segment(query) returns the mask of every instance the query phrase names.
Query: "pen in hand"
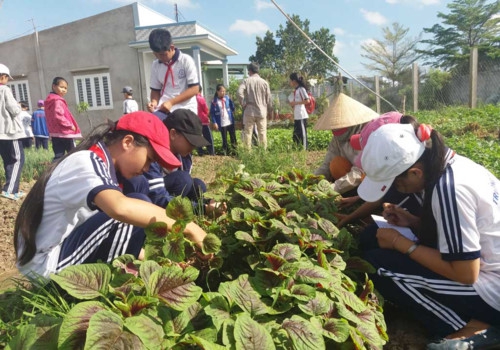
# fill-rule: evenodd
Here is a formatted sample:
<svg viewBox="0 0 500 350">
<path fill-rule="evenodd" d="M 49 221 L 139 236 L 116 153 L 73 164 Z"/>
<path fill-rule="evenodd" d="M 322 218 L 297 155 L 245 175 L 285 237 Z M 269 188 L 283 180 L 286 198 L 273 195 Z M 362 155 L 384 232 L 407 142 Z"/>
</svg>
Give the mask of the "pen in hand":
<svg viewBox="0 0 500 350">
<path fill-rule="evenodd" d="M 404 198 L 401 202 L 396 205 L 397 208 L 401 207 L 410 197 L 408 196 Z"/>
</svg>

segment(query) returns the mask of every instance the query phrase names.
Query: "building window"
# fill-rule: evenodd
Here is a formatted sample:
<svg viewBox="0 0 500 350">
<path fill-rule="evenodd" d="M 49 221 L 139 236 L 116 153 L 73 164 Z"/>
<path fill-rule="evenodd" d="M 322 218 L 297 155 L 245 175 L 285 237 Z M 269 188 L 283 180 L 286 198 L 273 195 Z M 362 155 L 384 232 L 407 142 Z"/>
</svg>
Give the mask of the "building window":
<svg viewBox="0 0 500 350">
<path fill-rule="evenodd" d="M 29 106 L 29 110 L 32 111 L 31 107 L 29 89 L 29 85 L 28 80 L 17 80 L 8 83 L 7 86 L 9 86 L 11 89 L 14 97 L 18 102 L 23 101 L 27 102 Z"/>
<path fill-rule="evenodd" d="M 101 73 L 103 74 L 82 75 L 74 77 L 76 89 L 76 98 L 78 105 L 82 102 L 88 103 L 90 110 L 113 109 L 113 105 L 110 93 L 111 90 L 109 73 Z"/>
</svg>

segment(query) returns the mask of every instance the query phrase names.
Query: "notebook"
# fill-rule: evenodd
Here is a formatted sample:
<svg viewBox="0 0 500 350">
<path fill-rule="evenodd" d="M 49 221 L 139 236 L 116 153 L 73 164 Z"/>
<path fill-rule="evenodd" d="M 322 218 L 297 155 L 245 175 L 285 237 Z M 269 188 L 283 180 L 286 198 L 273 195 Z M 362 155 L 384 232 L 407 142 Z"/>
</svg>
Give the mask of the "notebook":
<svg viewBox="0 0 500 350">
<path fill-rule="evenodd" d="M 395 229 L 401 233 L 402 235 L 411 240 L 415 242 L 418 240 L 418 239 L 411 230 L 410 228 L 389 224 L 384 217 L 377 215 L 371 215 L 374 221 L 378 226 L 380 228 L 390 228 Z"/>
</svg>

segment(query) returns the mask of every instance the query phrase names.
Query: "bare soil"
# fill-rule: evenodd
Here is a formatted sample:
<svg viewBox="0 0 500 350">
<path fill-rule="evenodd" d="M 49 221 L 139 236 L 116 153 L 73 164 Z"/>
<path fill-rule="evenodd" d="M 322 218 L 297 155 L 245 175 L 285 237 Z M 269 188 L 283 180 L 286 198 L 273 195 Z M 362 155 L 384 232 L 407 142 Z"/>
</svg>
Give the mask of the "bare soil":
<svg viewBox="0 0 500 350">
<path fill-rule="evenodd" d="M 13 237 L 14 225 L 17 213 L 24 199 L 15 201 L 0 197 L 1 218 L 0 219 L 0 292 L 14 285 L 11 278 L 19 278 L 21 277 L 15 266 L 15 256 L 13 244 Z M 384 307 L 385 317 L 387 324 L 390 341 L 384 348 L 391 350 L 416 350 L 425 349 L 425 345 L 428 341 L 425 330 L 408 316 L 404 311 L 386 303 Z M 217 171 L 224 162 L 228 161 L 228 157 L 218 156 L 205 156 L 203 157 L 195 157 L 194 162 L 193 176 L 201 178 L 208 184 L 213 183 L 217 175 Z M 324 152 L 309 152 L 307 163 L 312 169 L 322 159 Z M 35 182 L 21 184 L 21 190 L 27 193 Z"/>
</svg>

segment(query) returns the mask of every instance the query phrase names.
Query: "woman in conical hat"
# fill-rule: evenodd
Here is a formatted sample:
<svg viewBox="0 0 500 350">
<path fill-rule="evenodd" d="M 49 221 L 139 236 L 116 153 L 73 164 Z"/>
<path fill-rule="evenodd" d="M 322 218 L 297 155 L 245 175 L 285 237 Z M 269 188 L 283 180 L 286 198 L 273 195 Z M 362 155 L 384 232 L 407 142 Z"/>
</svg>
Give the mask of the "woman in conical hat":
<svg viewBox="0 0 500 350">
<path fill-rule="evenodd" d="M 329 181 L 334 183 L 334 190 L 341 194 L 345 193 L 355 188 L 361 183 L 363 176 L 362 170 L 356 166 L 347 167 L 347 164 L 353 164 L 359 152 L 351 147 L 349 140 L 352 135 L 359 133 L 365 124 L 379 115 L 364 105 L 344 94 L 340 93 L 334 100 L 316 123 L 314 127 L 315 130 L 331 130 L 333 134 L 332 139 L 328 147 L 323 163 L 314 173 L 316 175 L 322 175 Z"/>
</svg>

